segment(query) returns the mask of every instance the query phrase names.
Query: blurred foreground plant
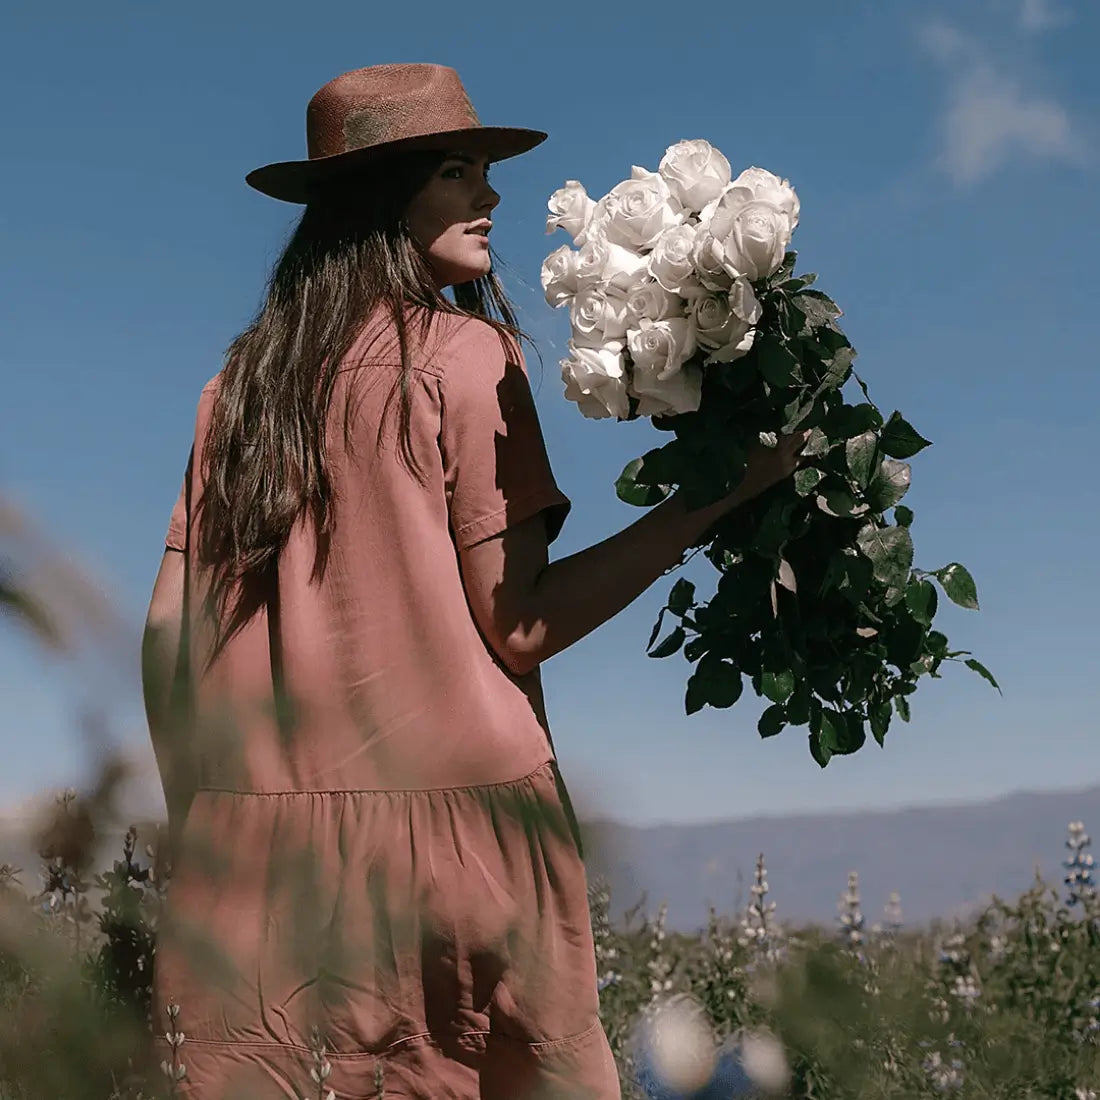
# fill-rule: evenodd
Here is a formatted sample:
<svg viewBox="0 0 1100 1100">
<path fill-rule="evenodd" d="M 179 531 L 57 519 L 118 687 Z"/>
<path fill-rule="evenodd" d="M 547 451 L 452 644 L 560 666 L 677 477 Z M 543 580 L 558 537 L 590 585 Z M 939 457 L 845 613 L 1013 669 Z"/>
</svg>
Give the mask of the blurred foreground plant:
<svg viewBox="0 0 1100 1100">
<path fill-rule="evenodd" d="M 1079 821 L 1070 825 L 1064 896 L 1040 880 L 1013 903 L 997 898 L 967 925 L 923 931 L 904 928 L 896 894 L 887 904 L 885 928 L 865 929 L 856 876 L 842 897 L 842 943 L 832 929 L 791 927 L 778 920 L 761 854 L 748 906 L 732 918 L 710 910 L 704 933 L 689 935 L 668 930 L 663 907 L 650 918 L 643 899 L 616 924 L 610 920 L 610 893 L 595 879 L 590 894 L 602 1019 L 622 1076 L 624 1100 L 727 1100 L 746 1095 L 787 1095 L 805 1100 L 956 1096 L 996 1100 L 1088 1100 L 1100 1091 L 1100 915 L 1088 835 Z M 150 1019 L 150 990 L 158 921 L 170 870 L 163 858 L 163 832 L 142 848 L 137 827 L 126 830 L 120 861 L 95 875 L 96 845 L 118 829 L 116 796 L 126 768 L 107 754 L 97 778 L 84 793 L 62 792 L 37 827 L 43 887 L 29 896 L 25 869 L 0 864 L 0 1100 L 150 1100 L 182 1093 L 187 1077 L 186 1006 L 170 1006 L 165 1020 Z M 99 608 L 96 593 L 79 595 L 77 613 L 58 596 L 79 591 L 79 580 L 53 564 L 49 589 L 25 583 L 4 547 L 6 511 L 0 505 L 0 562 L 9 562 L 0 587 L 0 610 L 52 648 Z M 296 1085 L 301 1095 L 329 1100 L 325 1039 L 315 1035 L 312 1067 Z M 161 1063 L 150 1055 L 152 1030 L 169 1036 L 171 1058 Z"/>
</svg>

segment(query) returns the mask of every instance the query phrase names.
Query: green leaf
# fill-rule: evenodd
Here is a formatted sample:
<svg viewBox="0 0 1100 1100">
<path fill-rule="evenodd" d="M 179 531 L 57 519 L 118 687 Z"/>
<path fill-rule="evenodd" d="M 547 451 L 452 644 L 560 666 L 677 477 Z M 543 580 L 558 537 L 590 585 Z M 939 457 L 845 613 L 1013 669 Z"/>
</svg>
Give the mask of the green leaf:
<svg viewBox="0 0 1100 1100">
<path fill-rule="evenodd" d="M 831 389 L 836 389 L 843 385 L 851 372 L 851 364 L 857 356 L 854 348 L 847 346 L 838 350 L 831 361 L 823 378 L 817 389 L 818 394 Z"/>
<path fill-rule="evenodd" d="M 911 714 L 910 706 L 907 699 L 903 696 L 898 695 L 894 699 L 894 705 L 899 717 L 906 722 L 910 722 Z"/>
<path fill-rule="evenodd" d="M 892 713 L 888 703 L 881 703 L 870 708 L 869 719 L 872 733 L 877 743 L 882 746 L 892 718 Z"/>
<path fill-rule="evenodd" d="M 794 672 L 789 669 L 777 672 L 764 671 L 761 676 L 761 690 L 764 696 L 777 704 L 784 703 L 793 692 L 795 684 Z"/>
<path fill-rule="evenodd" d="M 906 586 L 905 597 L 906 606 L 915 620 L 925 626 L 930 626 L 937 609 L 938 599 L 935 587 L 932 583 L 926 580 L 914 580 Z"/>
<path fill-rule="evenodd" d="M 757 364 L 761 375 L 772 385 L 780 387 L 786 386 L 790 383 L 792 374 L 798 365 L 798 359 L 773 335 L 769 333 L 763 335 L 755 345 Z"/>
<path fill-rule="evenodd" d="M 802 310 L 794 303 L 793 296 L 785 299 L 782 309 L 779 314 L 780 322 L 780 330 L 789 337 L 796 337 L 806 328 L 806 317 Z"/>
<path fill-rule="evenodd" d="M 644 458 L 640 457 L 628 463 L 615 483 L 616 494 L 620 500 L 635 506 L 646 507 L 659 503 L 668 497 L 672 490 L 669 485 L 647 485 L 637 482 L 637 475 L 642 470 Z"/>
<path fill-rule="evenodd" d="M 854 371 L 852 373 L 867 402 L 873 404 L 870 395 L 869 390 L 866 384 L 859 374 Z"/>
<path fill-rule="evenodd" d="M 823 736 L 828 740 L 829 746 L 834 754 L 850 754 L 856 752 L 864 744 L 866 736 L 861 723 L 850 714 L 826 711 L 823 716 Z"/>
<path fill-rule="evenodd" d="M 859 486 L 865 488 L 870 482 L 876 452 L 877 442 L 875 431 L 869 430 L 847 440 L 845 452 L 848 469 Z"/>
<path fill-rule="evenodd" d="M 884 453 L 895 458 L 902 459 L 911 457 L 930 445 L 930 441 L 919 435 L 914 428 L 895 411 L 883 427 L 881 438 L 881 446 Z"/>
<path fill-rule="evenodd" d="M 797 252 L 793 250 L 788 250 L 785 254 L 781 265 L 777 271 L 775 271 L 768 281 L 773 285 L 781 284 L 792 276 L 797 257 Z"/>
<path fill-rule="evenodd" d="M 823 708 L 820 724 L 820 737 L 823 744 L 832 752 L 840 752 L 843 741 L 843 717 L 836 712 Z"/>
<path fill-rule="evenodd" d="M 679 651 L 686 638 L 686 633 L 683 627 L 677 626 L 668 637 L 649 653 L 649 657 L 662 658 L 670 656 Z"/>
<path fill-rule="evenodd" d="M 839 517 L 850 516 L 856 505 L 854 497 L 847 490 L 836 488 L 827 488 L 815 498 L 820 509 L 828 514 Z"/>
<path fill-rule="evenodd" d="M 704 636 L 700 636 L 694 638 L 685 645 L 684 650 L 684 656 L 690 661 L 694 662 L 707 652 L 710 644 L 709 640 Z"/>
<path fill-rule="evenodd" d="M 687 714 L 691 714 L 708 704 L 717 708 L 728 708 L 735 704 L 740 697 L 743 689 L 742 674 L 737 667 L 713 653 L 708 653 L 701 658 L 687 684 L 685 705 Z"/>
<path fill-rule="evenodd" d="M 810 693 L 804 683 L 795 690 L 786 705 L 786 718 L 788 723 L 792 725 L 803 725 L 809 721 L 810 709 Z"/>
<path fill-rule="evenodd" d="M 680 578 L 675 583 L 670 592 L 668 602 L 668 609 L 676 615 L 683 616 L 689 610 L 693 603 L 695 588 L 694 584 L 685 578 Z"/>
<path fill-rule="evenodd" d="M 878 528 L 869 523 L 857 535 L 857 545 L 873 565 L 873 576 L 884 585 L 905 585 L 912 566 L 914 551 L 912 540 L 907 529 L 900 527 Z"/>
<path fill-rule="evenodd" d="M 909 490 L 911 479 L 911 469 L 907 463 L 888 458 L 882 461 L 866 492 L 866 500 L 874 511 L 883 512 L 897 503 Z"/>
<path fill-rule="evenodd" d="M 814 290 L 805 290 L 793 296 L 793 301 L 806 316 L 808 322 L 814 329 L 842 315 L 840 308 L 826 295 L 820 291 Z"/>
<path fill-rule="evenodd" d="M 797 405 L 789 415 L 781 430 L 785 433 L 790 434 L 811 413 L 814 407 L 814 402 L 811 398 Z M 806 453 L 804 447 L 802 452 Z"/>
<path fill-rule="evenodd" d="M 806 273 L 802 275 L 788 280 L 779 284 L 779 289 L 792 294 L 797 292 L 805 287 L 812 285 L 817 279 L 816 273 Z"/>
<path fill-rule="evenodd" d="M 836 439 L 849 439 L 867 431 L 879 428 L 882 424 L 882 415 L 874 405 L 867 403 L 853 405 L 839 405 L 830 412 L 826 418 L 824 425 L 826 432 Z"/>
<path fill-rule="evenodd" d="M 909 614 L 900 613 L 896 617 L 885 640 L 887 655 L 887 659 L 902 670 L 908 668 L 912 662 L 918 659 L 925 648 L 926 636 L 926 628 Z"/>
<path fill-rule="evenodd" d="M 831 447 L 831 442 L 828 436 L 819 428 L 814 428 L 810 430 L 810 435 L 802 449 L 802 454 L 808 457 L 819 457 L 827 454 Z"/>
<path fill-rule="evenodd" d="M 758 722 L 758 733 L 763 739 L 779 734 L 786 725 L 786 714 L 783 705 L 775 704 L 765 709 Z"/>
<path fill-rule="evenodd" d="M 826 767 L 832 756 L 831 750 L 823 744 L 821 737 L 817 734 L 811 732 L 809 735 L 809 744 L 810 752 L 814 760 L 822 768 Z"/>
<path fill-rule="evenodd" d="M 825 475 L 822 471 L 814 467 L 801 467 L 794 472 L 794 486 L 797 493 L 801 496 L 807 496 L 821 481 Z"/>
<path fill-rule="evenodd" d="M 663 617 L 667 608 L 662 608 L 654 625 L 646 647 L 647 652 L 654 644 L 662 627 L 663 621 Z"/>
<path fill-rule="evenodd" d="M 939 580 L 946 594 L 953 602 L 962 607 L 975 610 L 979 609 L 976 587 L 973 577 L 965 567 L 958 563 L 952 563 L 936 571 L 932 574 Z"/>
<path fill-rule="evenodd" d="M 997 691 L 1003 695 L 1003 693 L 996 680 L 987 668 L 980 662 L 972 657 L 964 661 L 966 666 L 976 672 L 992 685 Z"/>
<path fill-rule="evenodd" d="M 909 507 L 902 505 L 895 506 L 894 517 L 897 524 L 904 527 L 910 527 L 914 518 L 914 513 Z"/>
</svg>

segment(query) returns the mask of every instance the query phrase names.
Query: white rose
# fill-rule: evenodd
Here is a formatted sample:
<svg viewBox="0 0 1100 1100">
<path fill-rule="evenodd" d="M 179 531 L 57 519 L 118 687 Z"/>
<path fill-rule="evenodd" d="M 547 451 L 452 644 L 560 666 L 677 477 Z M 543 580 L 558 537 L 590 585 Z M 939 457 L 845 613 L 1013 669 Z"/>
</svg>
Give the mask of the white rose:
<svg viewBox="0 0 1100 1100">
<path fill-rule="evenodd" d="M 708 229 L 701 227 L 697 232 L 692 254 L 692 258 L 697 278 L 706 289 L 713 292 L 728 290 L 733 283 L 733 276 L 725 268 L 721 261 L 718 242 Z"/>
<path fill-rule="evenodd" d="M 703 370 L 698 364 L 688 364 L 668 377 L 661 378 L 654 366 L 634 366 L 630 384 L 630 394 L 638 399 L 636 412 L 639 417 L 677 414 L 695 411 L 700 407 Z"/>
<path fill-rule="evenodd" d="M 657 240 L 647 260 L 647 271 L 664 289 L 679 294 L 684 283 L 697 281 L 693 253 L 697 232 L 696 226 L 685 223 L 666 229 Z"/>
<path fill-rule="evenodd" d="M 741 187 L 750 191 L 753 200 L 768 202 L 782 210 L 789 218 L 792 232 L 798 225 L 800 209 L 800 203 L 797 195 L 787 179 L 781 179 L 770 172 L 761 168 L 753 166 L 744 170 L 736 180 L 732 181 L 732 186 Z"/>
<path fill-rule="evenodd" d="M 577 279 L 579 290 L 597 283 L 609 285 L 625 291 L 644 274 L 647 262 L 646 258 L 601 236 L 593 236 L 588 239 L 580 249 L 577 261 Z"/>
<path fill-rule="evenodd" d="M 541 283 L 547 303 L 556 308 L 568 303 L 578 291 L 577 266 L 578 253 L 567 245 L 563 245 L 546 257 L 541 267 Z"/>
<path fill-rule="evenodd" d="M 743 275 L 754 281 L 769 276 L 781 266 L 792 232 L 789 216 L 777 206 L 761 200 L 745 199 L 747 188 L 731 187 L 720 199 L 709 224 L 709 234 L 717 241 L 711 253 L 729 274 L 735 277 Z"/>
<path fill-rule="evenodd" d="M 616 185 L 601 202 L 606 203 L 603 211 L 596 212 L 597 224 L 602 224 L 604 234 L 608 240 L 630 249 L 649 251 L 666 229 L 682 223 L 688 217 L 682 203 L 671 192 L 668 184 L 662 176 L 638 166 L 632 166 L 632 177 Z"/>
<path fill-rule="evenodd" d="M 739 278 L 729 293 L 722 295 L 709 295 L 695 299 L 690 305 L 691 311 L 690 317 L 696 336 L 698 346 L 711 353 L 704 362 L 704 366 L 719 362 L 730 362 L 745 355 L 752 347 L 755 337 L 755 330 L 752 326 L 760 320 L 761 308 L 747 279 Z"/>
<path fill-rule="evenodd" d="M 576 247 L 581 247 L 589 241 L 606 236 L 605 230 L 609 218 L 608 205 L 608 196 L 605 195 L 592 206 L 586 222 L 575 239 Z"/>
<path fill-rule="evenodd" d="M 589 418 L 607 418 L 613 416 L 623 420 L 629 416 L 629 403 L 624 356 L 613 346 L 602 348 L 578 346 L 572 339 L 569 343 L 570 357 L 560 361 L 561 373 L 565 388 L 565 399 L 577 402 L 582 414 Z"/>
<path fill-rule="evenodd" d="M 549 213 L 546 225 L 546 233 L 550 234 L 557 228 L 562 228 L 572 236 L 575 244 L 579 244 L 576 238 L 583 229 L 595 204 L 579 181 L 569 179 L 563 188 L 556 190 L 551 196 L 548 202 Z"/>
<path fill-rule="evenodd" d="M 684 315 L 684 300 L 678 295 L 667 290 L 655 280 L 649 279 L 636 286 L 627 294 L 625 302 L 626 309 L 635 326 L 643 317 L 653 321 L 661 320 Z"/>
<path fill-rule="evenodd" d="M 695 329 L 687 317 L 676 317 L 653 322 L 643 317 L 639 322 L 639 327 L 628 330 L 627 344 L 632 360 L 636 366 L 655 368 L 658 379 L 662 380 L 677 372 L 696 349 Z"/>
<path fill-rule="evenodd" d="M 759 323 L 763 312 L 762 306 L 754 292 L 750 281 L 746 277 L 735 279 L 729 292 L 728 301 L 732 313 L 749 325 L 755 325 Z"/>
<path fill-rule="evenodd" d="M 627 330 L 627 300 L 623 292 L 611 287 L 595 283 L 579 289 L 570 306 L 570 318 L 575 334 L 580 334 L 583 343 L 590 345 L 596 340 L 600 344 L 625 338 Z"/>
<path fill-rule="evenodd" d="M 698 213 L 709 202 L 716 198 L 731 181 L 731 167 L 725 156 L 707 141 L 699 139 L 681 141 L 669 147 L 661 161 L 658 170 L 668 183 L 672 192 L 689 211 Z"/>
</svg>

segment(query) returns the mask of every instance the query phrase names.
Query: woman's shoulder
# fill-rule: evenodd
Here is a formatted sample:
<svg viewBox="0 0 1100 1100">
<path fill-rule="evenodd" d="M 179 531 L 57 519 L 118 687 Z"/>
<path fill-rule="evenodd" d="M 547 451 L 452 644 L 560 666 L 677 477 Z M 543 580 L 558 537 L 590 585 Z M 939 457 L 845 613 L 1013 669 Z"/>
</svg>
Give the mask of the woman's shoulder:
<svg viewBox="0 0 1100 1100">
<path fill-rule="evenodd" d="M 461 366 L 471 362 L 486 363 L 502 367 L 507 362 L 522 363 L 522 353 L 517 339 L 479 316 L 439 314 L 441 343 L 441 365 Z"/>
</svg>

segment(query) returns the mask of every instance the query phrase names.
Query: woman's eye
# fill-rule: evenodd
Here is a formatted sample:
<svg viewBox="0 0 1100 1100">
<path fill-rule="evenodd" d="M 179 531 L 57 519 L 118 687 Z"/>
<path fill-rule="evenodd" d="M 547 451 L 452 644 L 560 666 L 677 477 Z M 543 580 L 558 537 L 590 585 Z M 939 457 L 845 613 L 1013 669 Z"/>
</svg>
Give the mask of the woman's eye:
<svg viewBox="0 0 1100 1100">
<path fill-rule="evenodd" d="M 457 172 L 460 176 L 464 169 L 464 166 L 455 166 L 444 171 L 443 174 L 444 178 L 458 178 L 452 174 Z M 484 175 L 486 180 L 488 180 L 490 173 L 487 167 Z"/>
</svg>

